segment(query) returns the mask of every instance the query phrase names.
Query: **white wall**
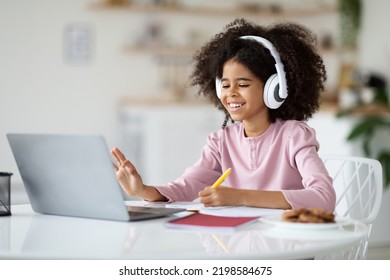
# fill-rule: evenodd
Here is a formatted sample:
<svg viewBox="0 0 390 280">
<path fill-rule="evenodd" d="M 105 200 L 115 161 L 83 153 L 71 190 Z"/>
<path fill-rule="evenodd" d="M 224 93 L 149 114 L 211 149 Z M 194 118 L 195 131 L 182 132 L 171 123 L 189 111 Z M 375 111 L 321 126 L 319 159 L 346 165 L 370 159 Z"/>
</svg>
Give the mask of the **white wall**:
<svg viewBox="0 0 390 280">
<path fill-rule="evenodd" d="M 364 6 L 364 12 L 360 42 L 360 62 L 361 66 L 368 70 L 378 72 L 390 80 L 390 36 L 387 35 L 386 29 L 390 24 L 390 18 L 388 14 L 390 7 L 390 1 L 386 0 L 374 0 L 376 1 L 363 0 Z"/>
</svg>

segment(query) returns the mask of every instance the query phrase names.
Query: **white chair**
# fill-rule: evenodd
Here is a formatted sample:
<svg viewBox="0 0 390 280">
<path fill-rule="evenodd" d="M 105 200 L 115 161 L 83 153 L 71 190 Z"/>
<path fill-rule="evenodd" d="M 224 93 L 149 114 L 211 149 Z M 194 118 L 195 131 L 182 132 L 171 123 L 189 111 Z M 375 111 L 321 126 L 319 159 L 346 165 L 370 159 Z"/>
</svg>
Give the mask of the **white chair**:
<svg viewBox="0 0 390 280">
<path fill-rule="evenodd" d="M 340 217 L 345 217 L 361 221 L 369 227 L 369 232 L 366 241 L 361 244 L 356 248 L 347 252 L 343 252 L 338 256 L 332 258 L 355 259 L 366 259 L 368 242 L 373 221 L 376 219 L 381 206 L 383 186 L 382 167 L 379 161 L 369 158 L 350 156 L 324 155 L 321 157 L 330 175 L 333 179 L 333 183 L 336 193 L 336 207 L 335 214 Z"/>
</svg>

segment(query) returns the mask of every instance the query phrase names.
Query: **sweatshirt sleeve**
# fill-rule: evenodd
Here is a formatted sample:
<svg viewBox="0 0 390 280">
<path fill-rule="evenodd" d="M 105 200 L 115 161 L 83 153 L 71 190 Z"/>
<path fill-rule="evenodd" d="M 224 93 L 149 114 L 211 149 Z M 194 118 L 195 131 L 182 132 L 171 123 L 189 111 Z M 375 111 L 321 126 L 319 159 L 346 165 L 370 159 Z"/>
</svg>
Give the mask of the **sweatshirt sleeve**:
<svg viewBox="0 0 390 280">
<path fill-rule="evenodd" d="M 192 166 L 187 168 L 181 177 L 165 185 L 155 186 L 155 187 L 161 194 L 167 198 L 169 202 L 176 201 L 191 201 L 198 197 L 199 191 L 210 185 L 219 177 L 221 173 L 220 154 L 219 150 L 220 144 L 220 136 L 221 132 L 217 132 L 209 135 L 206 144 L 202 150 L 200 159 Z"/>
<path fill-rule="evenodd" d="M 318 208 L 330 211 L 334 211 L 335 207 L 336 195 L 333 186 L 333 182 L 327 171 L 323 162 L 318 154 L 319 144 L 316 138 L 315 131 L 304 123 L 297 123 L 292 128 L 289 134 L 288 152 L 290 164 L 296 168 L 297 168 L 301 175 L 303 188 L 298 190 L 282 190 L 283 193 L 286 199 L 294 209 L 300 207 L 309 208 Z"/>
</svg>

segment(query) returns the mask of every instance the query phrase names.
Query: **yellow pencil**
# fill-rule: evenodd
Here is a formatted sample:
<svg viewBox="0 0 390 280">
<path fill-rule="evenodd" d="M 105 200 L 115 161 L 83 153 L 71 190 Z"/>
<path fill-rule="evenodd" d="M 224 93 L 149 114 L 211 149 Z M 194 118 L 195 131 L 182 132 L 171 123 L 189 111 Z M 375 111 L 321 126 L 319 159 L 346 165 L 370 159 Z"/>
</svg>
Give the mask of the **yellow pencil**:
<svg viewBox="0 0 390 280">
<path fill-rule="evenodd" d="M 230 168 L 226 170 L 218 179 L 212 186 L 212 188 L 218 188 L 220 185 L 226 178 L 231 172 L 231 168 Z"/>
</svg>

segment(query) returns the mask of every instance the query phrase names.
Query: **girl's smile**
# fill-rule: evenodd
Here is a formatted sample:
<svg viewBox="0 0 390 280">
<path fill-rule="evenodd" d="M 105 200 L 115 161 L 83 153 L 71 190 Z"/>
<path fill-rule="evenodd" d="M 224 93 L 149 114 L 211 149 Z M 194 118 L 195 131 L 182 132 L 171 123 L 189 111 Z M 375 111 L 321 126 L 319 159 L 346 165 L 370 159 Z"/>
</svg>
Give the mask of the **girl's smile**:
<svg viewBox="0 0 390 280">
<path fill-rule="evenodd" d="M 237 102 L 235 103 L 231 102 L 233 103 L 228 103 L 229 108 L 228 111 L 232 113 L 236 112 L 242 108 L 245 104 L 245 102 L 237 103 Z"/>
</svg>

